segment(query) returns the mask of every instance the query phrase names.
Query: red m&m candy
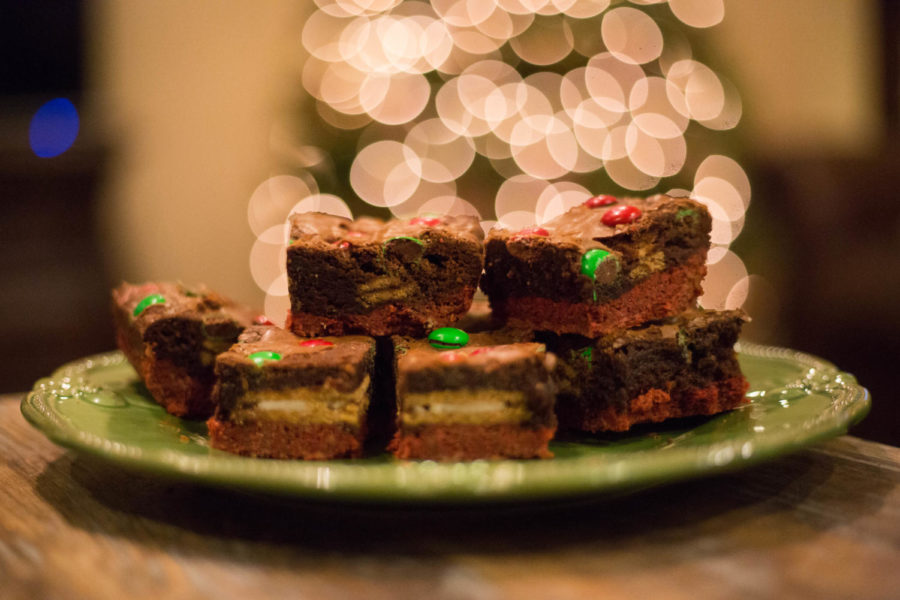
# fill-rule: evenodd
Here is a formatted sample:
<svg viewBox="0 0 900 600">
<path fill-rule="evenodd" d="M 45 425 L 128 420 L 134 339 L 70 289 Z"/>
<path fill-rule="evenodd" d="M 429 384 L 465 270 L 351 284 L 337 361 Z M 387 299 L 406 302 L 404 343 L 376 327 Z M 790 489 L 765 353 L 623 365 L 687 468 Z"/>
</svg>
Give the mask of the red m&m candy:
<svg viewBox="0 0 900 600">
<path fill-rule="evenodd" d="M 635 221 L 642 216 L 642 211 L 637 207 L 629 205 L 624 205 L 609 209 L 601 218 L 602 223 L 611 227 L 617 225 L 630 223 Z"/>
<path fill-rule="evenodd" d="M 428 227 L 434 227 L 442 223 L 440 218 L 424 217 L 416 217 L 410 220 L 410 225 L 424 225 Z"/>
<path fill-rule="evenodd" d="M 455 362 L 463 360 L 464 356 L 457 352 L 445 352 L 440 355 L 441 360 L 448 362 Z"/>
<path fill-rule="evenodd" d="M 541 227 L 530 227 L 513 234 L 512 239 L 518 239 L 523 237 L 538 236 L 542 237 L 546 237 L 550 235 L 548 231 Z"/>
<path fill-rule="evenodd" d="M 610 205 L 614 204 L 618 201 L 616 197 L 609 195 L 599 195 L 593 197 L 589 199 L 583 203 L 585 207 L 592 208 L 596 208 Z"/>
<path fill-rule="evenodd" d="M 259 315 L 253 319 L 254 324 L 259 325 L 274 326 L 275 324 L 264 315 Z"/>
<path fill-rule="evenodd" d="M 333 342 L 317 338 L 318 339 L 312 339 L 301 342 L 298 346 L 305 347 L 319 347 L 334 346 Z"/>
</svg>

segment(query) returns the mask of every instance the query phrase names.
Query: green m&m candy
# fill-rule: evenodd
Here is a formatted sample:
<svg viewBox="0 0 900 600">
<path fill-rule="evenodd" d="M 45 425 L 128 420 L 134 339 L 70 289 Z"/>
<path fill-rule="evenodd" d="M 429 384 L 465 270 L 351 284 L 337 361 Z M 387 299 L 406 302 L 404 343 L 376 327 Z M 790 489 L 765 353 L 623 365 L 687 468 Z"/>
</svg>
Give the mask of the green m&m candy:
<svg viewBox="0 0 900 600">
<path fill-rule="evenodd" d="M 387 239 L 384 243 L 387 245 L 398 240 L 413 243 L 421 246 L 425 244 L 423 241 L 415 237 L 409 236 L 394 236 Z"/>
<path fill-rule="evenodd" d="M 395 236 L 385 240 L 383 247 L 385 252 L 390 255 L 394 256 L 406 263 L 418 262 L 424 252 L 424 242 L 417 238 L 409 236 Z"/>
<path fill-rule="evenodd" d="M 603 263 L 608 260 L 616 260 L 614 256 L 608 251 L 598 248 L 587 250 L 582 256 L 581 261 L 581 272 L 592 279 L 596 279 L 597 269 Z"/>
<path fill-rule="evenodd" d="M 460 329 L 449 327 L 444 327 L 433 331 L 428 335 L 428 340 L 431 346 L 439 350 L 454 349 L 458 349 L 464 347 L 469 341 L 469 334 Z"/>
<path fill-rule="evenodd" d="M 133 316 L 136 317 L 149 307 L 156 304 L 165 303 L 166 301 L 162 295 L 157 293 L 148 296 L 142 299 L 136 306 L 133 312 Z"/>
<path fill-rule="evenodd" d="M 247 357 L 254 362 L 257 366 L 261 366 L 265 363 L 271 361 L 279 361 L 283 358 L 279 353 L 271 351 L 260 351 L 252 353 Z"/>
</svg>

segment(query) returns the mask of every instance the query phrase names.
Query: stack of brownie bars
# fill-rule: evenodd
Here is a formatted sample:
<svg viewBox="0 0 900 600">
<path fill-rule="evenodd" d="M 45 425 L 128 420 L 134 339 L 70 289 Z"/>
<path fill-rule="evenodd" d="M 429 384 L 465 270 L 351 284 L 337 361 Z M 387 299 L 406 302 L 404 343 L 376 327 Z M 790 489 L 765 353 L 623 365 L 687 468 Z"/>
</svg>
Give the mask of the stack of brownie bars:
<svg viewBox="0 0 900 600">
<path fill-rule="evenodd" d="M 407 220 L 347 219 L 318 213 L 292 214 L 287 266 L 291 306 L 284 330 L 204 288 L 190 289 L 178 284 L 122 285 L 113 293 L 119 344 L 155 399 L 173 415 L 206 418 L 212 447 L 257 457 L 320 459 L 357 457 L 387 449 L 400 459 L 467 460 L 486 458 L 547 458 L 557 428 L 591 433 L 626 431 L 635 424 L 727 411 L 745 402 L 746 385 L 734 349 L 744 317 L 739 311 L 707 311 L 695 307 L 706 268 L 711 218 L 704 205 L 691 200 L 658 195 L 645 199 L 596 196 L 544 225 L 515 232 L 495 227 L 485 241 L 477 218 L 460 216 L 425 216 Z M 492 309 L 479 316 L 469 313 L 479 280 Z"/>
</svg>

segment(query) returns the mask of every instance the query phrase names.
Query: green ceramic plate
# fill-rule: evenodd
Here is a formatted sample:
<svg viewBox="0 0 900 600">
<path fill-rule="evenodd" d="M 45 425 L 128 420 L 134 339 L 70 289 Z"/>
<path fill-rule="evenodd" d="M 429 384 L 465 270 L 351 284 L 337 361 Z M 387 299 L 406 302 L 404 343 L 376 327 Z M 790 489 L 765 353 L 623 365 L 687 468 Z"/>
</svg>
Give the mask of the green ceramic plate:
<svg viewBox="0 0 900 600">
<path fill-rule="evenodd" d="M 396 460 L 388 456 L 351 460 L 312 462 L 243 458 L 208 448 L 205 424 L 174 418 L 155 405 L 120 352 L 91 356 L 64 366 L 49 378 L 40 380 L 21 405 L 24 417 L 55 442 L 135 469 L 249 491 L 363 502 L 479 502 L 551 499 L 622 491 L 739 468 L 841 434 L 866 414 L 870 404 L 869 393 L 851 376 L 825 361 L 792 350 L 744 344 L 740 347 L 741 364 L 751 384 L 751 404 L 717 417 L 676 421 L 623 435 L 587 436 L 552 443 L 555 459 L 539 461 L 482 461 L 448 464 Z"/>
</svg>

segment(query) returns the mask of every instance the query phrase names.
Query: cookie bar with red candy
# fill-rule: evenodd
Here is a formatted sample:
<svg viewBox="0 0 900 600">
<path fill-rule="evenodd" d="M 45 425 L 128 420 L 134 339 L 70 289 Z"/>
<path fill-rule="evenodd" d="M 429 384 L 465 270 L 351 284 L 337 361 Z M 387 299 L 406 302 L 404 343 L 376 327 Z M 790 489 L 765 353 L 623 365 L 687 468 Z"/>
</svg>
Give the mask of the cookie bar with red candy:
<svg viewBox="0 0 900 600">
<path fill-rule="evenodd" d="M 550 374 L 555 361 L 542 344 L 531 342 L 530 334 L 511 332 L 489 332 L 468 334 L 456 328 L 441 328 L 432 332 L 427 340 L 394 337 L 393 344 L 396 381 L 397 427 L 388 449 L 398 458 L 444 461 L 510 458 L 552 458 L 548 445 L 556 430 L 554 410 L 555 388 Z"/>
<path fill-rule="evenodd" d="M 706 273 L 706 258 L 710 243 L 711 217 L 705 206 L 690 199 L 657 195 L 645 199 L 596 196 L 543 225 L 516 232 L 495 227 L 489 234 L 486 244 L 485 273 L 480 284 L 488 296 L 495 315 L 510 326 L 595 337 L 616 330 L 675 315 L 695 305 Z"/>
<path fill-rule="evenodd" d="M 277 327 L 250 327 L 240 337 L 238 342 L 215 360 L 217 381 L 213 395 L 216 406 L 215 415 L 207 421 L 211 447 L 234 453 L 257 457 L 291 459 L 330 459 L 362 456 L 367 435 L 367 419 L 373 384 L 375 339 L 363 336 L 300 338 Z"/>
</svg>

